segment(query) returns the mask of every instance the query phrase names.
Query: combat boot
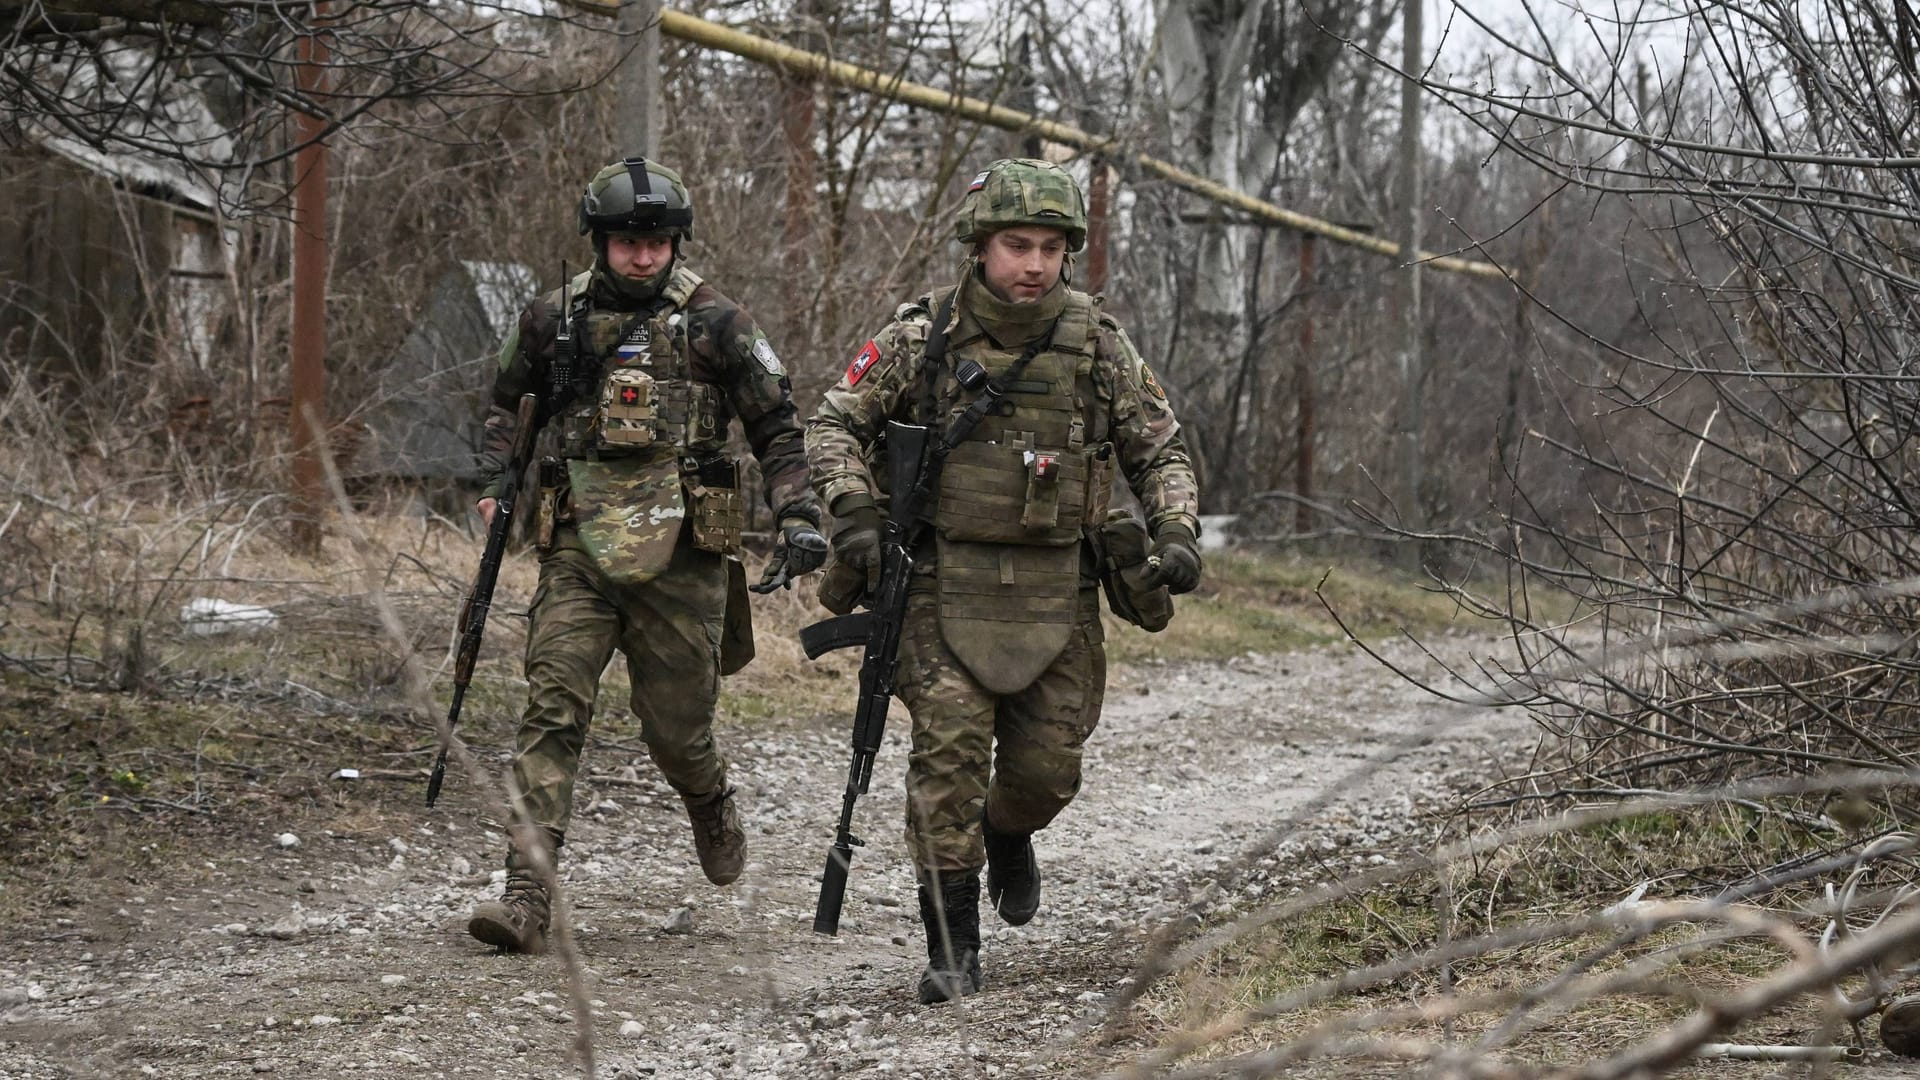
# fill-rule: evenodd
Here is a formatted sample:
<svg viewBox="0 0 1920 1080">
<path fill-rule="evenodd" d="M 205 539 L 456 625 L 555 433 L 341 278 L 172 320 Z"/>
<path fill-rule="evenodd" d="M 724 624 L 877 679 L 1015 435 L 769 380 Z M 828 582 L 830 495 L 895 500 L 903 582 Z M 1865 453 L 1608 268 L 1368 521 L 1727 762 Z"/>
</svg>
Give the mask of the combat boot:
<svg viewBox="0 0 1920 1080">
<path fill-rule="evenodd" d="M 1032 833 L 1008 833 L 995 829 L 989 816 L 983 814 L 983 834 L 988 862 L 987 875 L 987 894 L 989 902 L 1005 922 L 1014 926 L 1025 925 L 1037 913 L 1040 902 L 1040 874 L 1031 839 Z"/>
<path fill-rule="evenodd" d="M 942 1003 L 977 992 L 983 984 L 979 958 L 980 938 L 978 902 L 979 896 L 979 875 L 977 871 L 942 873 L 936 890 L 927 871 L 921 871 L 918 895 L 921 918 L 926 931 L 929 962 L 920 979 L 918 991 L 921 1004 Z"/>
<path fill-rule="evenodd" d="M 697 854 L 705 875 L 712 884 L 727 885 L 738 879 L 744 867 L 746 840 L 735 803 L 733 787 L 724 787 L 706 796 L 682 796 L 689 814 Z"/>
<path fill-rule="evenodd" d="M 504 952 L 537 954 L 545 951 L 551 908 L 546 879 L 537 869 L 532 855 L 512 844 L 506 862 L 507 875 L 502 900 L 484 902 L 475 908 L 467 924 L 471 936 Z M 550 859 L 556 862 L 562 839 L 559 834 L 551 834 Z"/>
</svg>

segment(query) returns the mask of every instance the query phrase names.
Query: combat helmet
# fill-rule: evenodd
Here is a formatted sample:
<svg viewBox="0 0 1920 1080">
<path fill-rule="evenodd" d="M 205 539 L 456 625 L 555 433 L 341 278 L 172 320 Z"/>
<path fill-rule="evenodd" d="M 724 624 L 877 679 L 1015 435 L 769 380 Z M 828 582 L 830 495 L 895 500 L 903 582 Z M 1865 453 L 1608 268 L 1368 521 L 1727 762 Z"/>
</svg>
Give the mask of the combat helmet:
<svg viewBox="0 0 1920 1080">
<path fill-rule="evenodd" d="M 693 209 L 689 194 L 678 173 L 658 163 L 638 156 L 630 157 L 599 170 L 589 182 L 577 208 L 580 232 L 601 235 L 614 232 L 664 233 L 678 240 L 692 240 Z"/>
<path fill-rule="evenodd" d="M 1058 165 L 1041 159 L 1000 159 L 974 178 L 956 216 L 956 238 L 964 244 L 978 244 L 995 232 L 1016 226 L 1041 226 L 1065 230 L 1068 250 L 1076 252 L 1084 247 L 1087 231 L 1087 211 L 1082 191 L 1069 173 Z"/>
</svg>

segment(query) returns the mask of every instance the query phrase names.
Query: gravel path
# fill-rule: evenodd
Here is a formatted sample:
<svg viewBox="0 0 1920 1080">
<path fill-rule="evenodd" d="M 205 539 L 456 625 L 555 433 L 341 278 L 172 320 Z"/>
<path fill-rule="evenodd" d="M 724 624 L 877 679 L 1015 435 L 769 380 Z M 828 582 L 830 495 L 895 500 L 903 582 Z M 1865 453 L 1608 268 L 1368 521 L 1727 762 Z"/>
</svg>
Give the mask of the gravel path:
<svg viewBox="0 0 1920 1080">
<path fill-rule="evenodd" d="M 699 874 L 682 810 L 646 764 L 609 748 L 588 748 L 599 781 L 583 784 L 564 862 L 599 1077 L 1019 1076 L 1079 1074 L 1096 1060 L 1084 1028 L 1130 975 L 1147 932 L 1190 903 L 1221 916 L 1288 887 L 1285 875 L 1304 849 L 1333 870 L 1365 868 L 1412 841 L 1413 815 L 1488 776 L 1501 749 L 1528 739 L 1523 716 L 1439 705 L 1346 647 L 1211 663 L 1142 667 L 1118 676 L 1089 756 L 1084 794 L 1037 842 L 1046 886 L 1042 914 L 1026 928 L 1007 928 L 986 912 L 985 991 L 959 1007 L 919 1007 L 912 991 L 924 955 L 901 833 L 905 714 L 898 708 L 855 829 L 870 841 L 857 855 L 839 937 L 809 932 L 815 889 L 846 769 L 844 730 L 723 731 L 743 794 L 751 863 L 742 883 L 715 890 Z M 334 808 L 331 832 L 291 833 L 288 821 L 246 821 L 220 847 L 152 853 L 163 874 L 101 866 L 71 888 L 77 901 L 54 923 L 7 928 L 0 950 L 0 1076 L 580 1077 L 567 969 L 556 957 L 496 957 L 463 934 L 466 910 L 493 894 L 499 843 L 472 803 L 452 797 L 437 811 Z M 1314 798 L 1324 799 L 1300 828 L 1275 828 Z M 1215 880 L 1228 865 L 1247 866 L 1225 890 Z"/>
</svg>

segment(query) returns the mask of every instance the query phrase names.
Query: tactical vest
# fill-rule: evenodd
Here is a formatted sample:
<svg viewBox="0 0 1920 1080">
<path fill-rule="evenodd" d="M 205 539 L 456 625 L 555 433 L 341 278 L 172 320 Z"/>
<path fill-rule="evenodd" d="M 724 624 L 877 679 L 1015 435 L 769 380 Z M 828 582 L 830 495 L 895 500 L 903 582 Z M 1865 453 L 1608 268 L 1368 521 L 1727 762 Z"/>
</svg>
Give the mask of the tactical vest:
<svg viewBox="0 0 1920 1080">
<path fill-rule="evenodd" d="M 576 347 L 589 364 L 597 357 L 601 377 L 597 394 L 581 395 L 559 418 L 563 456 L 571 459 L 713 453 L 724 449 L 727 420 L 723 395 L 719 387 L 692 379 L 685 307 L 703 279 L 684 267 L 675 268 L 653 308 L 639 313 L 599 310 L 579 302 L 567 315 L 579 340 Z M 590 275 L 581 275 L 573 284 L 576 295 L 585 297 Z"/>
<path fill-rule="evenodd" d="M 728 415 L 723 388 L 694 379 L 685 308 L 703 279 L 684 267 L 675 267 L 654 308 L 637 313 L 597 310 L 581 303 L 567 315 L 583 362 L 600 366 L 597 388 L 574 399 L 555 419 L 567 472 L 572 517 L 581 542 L 605 576 L 617 584 L 639 584 L 666 570 L 689 514 L 697 548 L 737 555 L 744 516 L 735 463 L 725 454 Z M 581 275 L 571 285 L 583 297 L 591 275 Z"/>
<path fill-rule="evenodd" d="M 953 349 L 938 426 L 944 427 L 972 397 L 953 386 L 952 368 L 971 358 L 1002 382 L 1006 399 L 949 454 L 939 480 L 932 517 L 937 545 L 937 587 L 942 638 L 976 678 L 993 693 L 1012 693 L 1032 683 L 1064 648 L 1077 621 L 1082 529 L 1105 522 L 1113 478 L 1113 448 L 1107 440 L 1107 418 L 1089 401 L 1095 352 L 1096 301 L 1085 293 L 1071 292 L 1047 347 L 1018 372 L 1008 372 L 1021 355 L 981 338 Z"/>
</svg>

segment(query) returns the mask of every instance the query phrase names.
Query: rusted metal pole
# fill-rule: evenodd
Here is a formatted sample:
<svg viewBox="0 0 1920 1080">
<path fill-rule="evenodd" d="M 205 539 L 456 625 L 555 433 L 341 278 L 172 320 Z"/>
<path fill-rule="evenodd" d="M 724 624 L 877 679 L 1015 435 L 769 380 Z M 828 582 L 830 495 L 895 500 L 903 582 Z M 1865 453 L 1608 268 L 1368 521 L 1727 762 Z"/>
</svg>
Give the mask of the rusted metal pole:
<svg viewBox="0 0 1920 1080">
<path fill-rule="evenodd" d="M 1312 526 L 1313 466 L 1315 415 L 1315 387 L 1312 364 L 1314 340 L 1315 274 L 1315 236 L 1300 232 L 1298 259 L 1299 288 L 1302 299 L 1298 341 L 1294 362 L 1294 378 L 1298 404 L 1294 487 L 1300 499 L 1295 504 L 1295 532 L 1306 533 Z"/>
<path fill-rule="evenodd" d="M 1110 195 L 1109 165 L 1104 157 L 1096 155 L 1090 159 L 1090 173 L 1088 207 L 1088 232 L 1086 246 L 1087 277 L 1086 290 L 1096 294 L 1104 289 L 1108 275 L 1108 222 Z"/>
<path fill-rule="evenodd" d="M 296 133 L 300 143 L 294 160 L 293 215 L 293 300 L 291 357 L 290 417 L 293 457 L 290 539 L 295 552 L 311 555 L 319 552 L 322 534 L 321 519 L 326 493 L 322 458 L 326 423 L 325 310 L 328 251 L 326 208 L 328 161 L 323 118 L 302 112 L 296 118 Z M 328 17 L 326 0 L 314 4 L 309 32 L 301 37 L 298 46 L 298 83 L 304 94 L 316 98 L 327 90 L 328 47 L 321 33 Z"/>
</svg>

